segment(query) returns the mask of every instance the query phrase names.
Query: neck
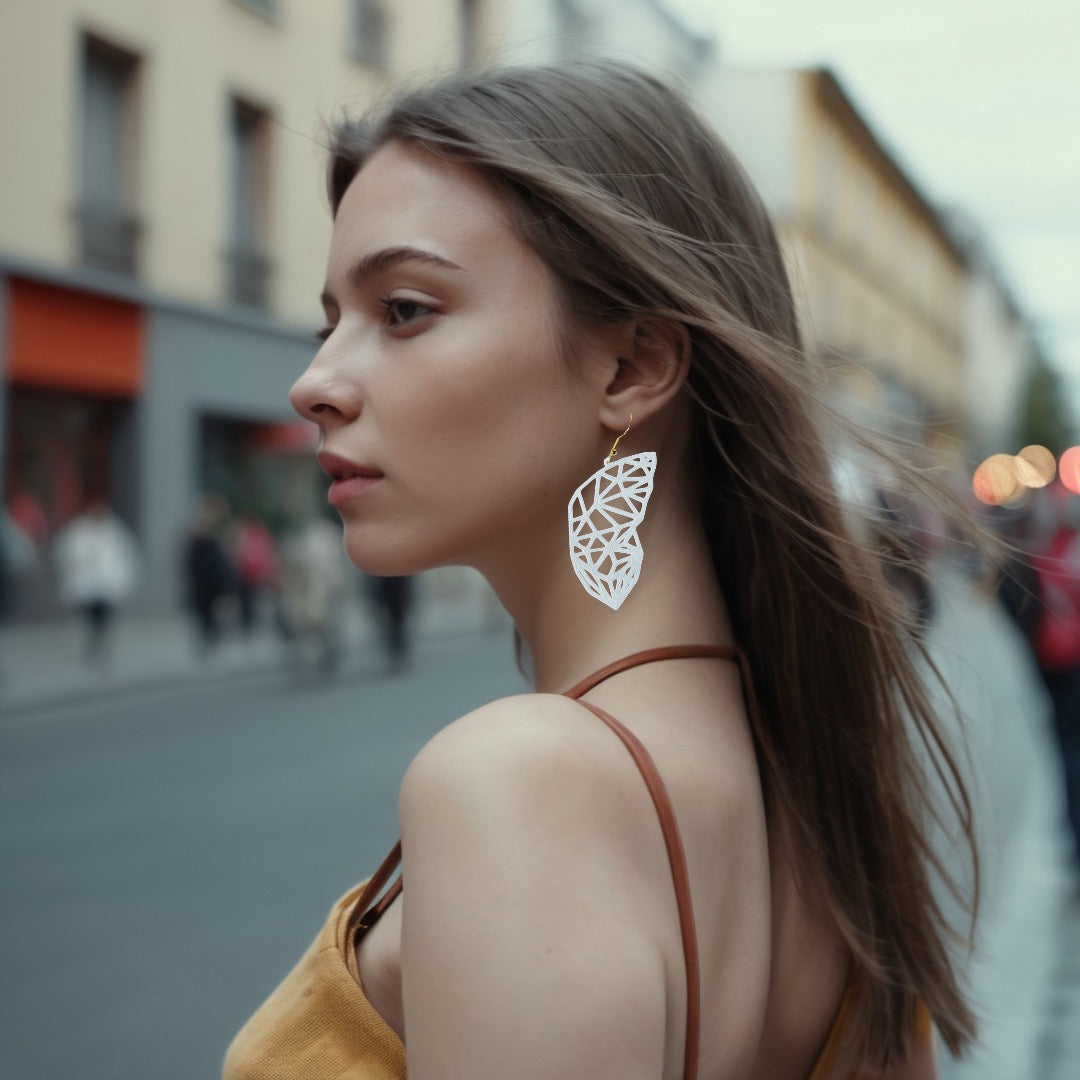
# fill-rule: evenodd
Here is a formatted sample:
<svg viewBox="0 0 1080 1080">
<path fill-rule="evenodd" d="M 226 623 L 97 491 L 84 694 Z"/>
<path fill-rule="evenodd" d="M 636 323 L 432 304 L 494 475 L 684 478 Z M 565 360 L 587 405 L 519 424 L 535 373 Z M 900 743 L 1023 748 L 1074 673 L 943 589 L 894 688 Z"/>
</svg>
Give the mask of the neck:
<svg viewBox="0 0 1080 1080">
<path fill-rule="evenodd" d="M 575 576 L 569 558 L 564 525 L 560 536 L 533 537 L 528 558 L 517 547 L 514 559 L 492 559 L 479 567 L 513 620 L 529 652 L 533 668 L 536 691 L 560 693 L 599 667 L 633 652 L 666 645 L 703 644 L 734 644 L 726 607 L 717 586 L 699 514 L 676 495 L 665 497 L 657 490 L 639 532 L 644 551 L 640 580 L 617 612 L 588 595 Z"/>
</svg>

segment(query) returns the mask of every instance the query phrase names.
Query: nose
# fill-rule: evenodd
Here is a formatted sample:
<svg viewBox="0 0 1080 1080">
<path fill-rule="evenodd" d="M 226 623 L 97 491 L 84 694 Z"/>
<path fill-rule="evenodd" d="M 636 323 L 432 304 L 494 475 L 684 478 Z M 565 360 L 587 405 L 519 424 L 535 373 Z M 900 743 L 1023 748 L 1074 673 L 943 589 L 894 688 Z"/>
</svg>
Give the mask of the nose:
<svg viewBox="0 0 1080 1080">
<path fill-rule="evenodd" d="M 355 419 L 361 411 L 363 396 L 356 380 L 348 378 L 348 369 L 339 358 L 335 358 L 327 342 L 320 349 L 307 368 L 295 382 L 289 393 L 290 404 L 300 416 L 320 426 Z"/>
</svg>

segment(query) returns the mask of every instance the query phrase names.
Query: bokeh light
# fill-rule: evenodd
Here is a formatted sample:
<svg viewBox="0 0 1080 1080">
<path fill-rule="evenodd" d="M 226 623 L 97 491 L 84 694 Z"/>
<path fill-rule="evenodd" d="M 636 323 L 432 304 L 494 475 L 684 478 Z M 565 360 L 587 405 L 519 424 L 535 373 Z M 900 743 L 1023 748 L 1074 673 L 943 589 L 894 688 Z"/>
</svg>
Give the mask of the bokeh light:
<svg viewBox="0 0 1080 1080">
<path fill-rule="evenodd" d="M 1022 485 L 1017 473 L 1015 458 L 1011 455 L 1000 453 L 992 455 L 981 464 L 974 474 L 972 488 L 976 497 L 985 504 L 996 506 L 1009 501 L 1019 493 Z"/>
<path fill-rule="evenodd" d="M 974 473 L 972 484 L 973 493 L 984 504 L 996 506 L 1021 500 L 1031 490 L 1045 487 L 1052 482 L 1058 470 L 1053 453 L 1043 445 L 1027 445 L 1015 455 L 1000 453 L 992 455 L 982 462 Z M 1073 447 L 1061 460 L 1061 470 L 1067 487 L 1070 483 L 1064 477 L 1067 466 L 1071 471 L 1072 491 L 1080 487 L 1080 447 Z"/>
<path fill-rule="evenodd" d="M 1020 450 L 1016 456 L 1018 460 L 1018 477 L 1028 488 L 1038 488 L 1046 486 L 1053 480 L 1056 473 L 1056 465 L 1053 453 L 1042 445 L 1031 445 Z"/>
<path fill-rule="evenodd" d="M 1064 452 L 1060 460 L 1059 471 L 1061 482 L 1072 493 L 1080 495 L 1080 446 L 1073 446 Z"/>
</svg>

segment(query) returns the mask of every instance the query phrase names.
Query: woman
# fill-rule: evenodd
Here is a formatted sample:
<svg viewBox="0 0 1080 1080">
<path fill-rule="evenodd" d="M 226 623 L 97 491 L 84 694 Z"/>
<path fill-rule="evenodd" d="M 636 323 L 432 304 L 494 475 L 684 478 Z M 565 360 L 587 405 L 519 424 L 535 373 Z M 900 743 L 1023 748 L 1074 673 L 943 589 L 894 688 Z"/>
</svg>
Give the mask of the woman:
<svg viewBox="0 0 1080 1080">
<path fill-rule="evenodd" d="M 448 725 L 412 762 L 400 790 L 402 878 L 376 903 L 397 859 L 340 902 L 313 948 L 233 1043 L 226 1077 L 403 1077 L 411 1078 L 835 1078 L 874 1068 L 893 1078 L 935 1075 L 927 1013 L 953 1051 L 972 1037 L 973 1021 L 958 988 L 928 878 L 925 789 L 908 734 L 939 747 L 934 718 L 908 655 L 912 645 L 877 559 L 847 531 L 811 406 L 814 376 L 801 349 L 783 263 L 768 217 L 735 162 L 678 95 L 644 74 L 606 63 L 454 77 L 395 101 L 382 116 L 338 131 L 328 173 L 335 221 L 324 298 L 324 345 L 291 392 L 294 406 L 321 429 L 321 454 L 352 562 L 371 574 L 403 574 L 453 562 L 479 568 L 511 615 L 533 665 L 536 693 L 495 702 Z M 967 807 L 950 759 L 941 751 L 958 811 Z"/>
</svg>

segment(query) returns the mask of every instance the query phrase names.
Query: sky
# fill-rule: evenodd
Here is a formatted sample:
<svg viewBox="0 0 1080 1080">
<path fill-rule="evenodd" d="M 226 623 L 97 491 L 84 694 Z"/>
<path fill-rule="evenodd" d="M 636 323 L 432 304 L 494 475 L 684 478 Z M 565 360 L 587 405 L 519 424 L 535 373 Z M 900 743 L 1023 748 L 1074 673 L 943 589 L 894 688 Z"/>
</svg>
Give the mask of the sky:
<svg viewBox="0 0 1080 1080">
<path fill-rule="evenodd" d="M 1063 374 L 1072 414 L 1080 419 L 1080 2 L 1076 0 L 744 0 L 664 0 L 694 28 L 717 39 L 719 59 L 735 65 L 830 66 L 873 129 L 930 203 L 942 209 L 960 208 L 973 216 L 1018 304 L 1031 320 L 1052 364 Z"/>
</svg>

